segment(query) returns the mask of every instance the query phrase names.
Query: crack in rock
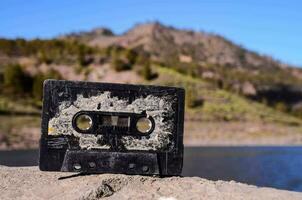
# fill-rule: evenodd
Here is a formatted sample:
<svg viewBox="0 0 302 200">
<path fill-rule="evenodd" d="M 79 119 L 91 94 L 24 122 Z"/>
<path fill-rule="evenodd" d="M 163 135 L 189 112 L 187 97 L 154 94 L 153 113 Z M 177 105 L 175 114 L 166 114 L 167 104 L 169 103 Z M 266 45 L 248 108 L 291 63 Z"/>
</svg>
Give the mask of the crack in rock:
<svg viewBox="0 0 302 200">
<path fill-rule="evenodd" d="M 103 180 L 100 186 L 93 190 L 86 196 L 82 197 L 81 200 L 96 200 L 111 196 L 115 193 L 122 189 L 128 182 L 126 179 L 116 178 L 108 178 L 110 179 Z"/>
</svg>

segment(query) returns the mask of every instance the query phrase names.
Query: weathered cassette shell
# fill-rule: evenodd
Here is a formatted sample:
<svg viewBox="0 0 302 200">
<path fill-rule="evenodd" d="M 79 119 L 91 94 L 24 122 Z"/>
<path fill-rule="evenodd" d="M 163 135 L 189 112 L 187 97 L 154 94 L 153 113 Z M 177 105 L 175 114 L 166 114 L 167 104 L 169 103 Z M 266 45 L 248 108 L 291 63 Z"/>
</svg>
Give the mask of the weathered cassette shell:
<svg viewBox="0 0 302 200">
<path fill-rule="evenodd" d="M 160 175 L 181 175 L 183 159 L 183 133 L 185 89 L 173 87 L 103 83 L 72 81 L 47 80 L 44 82 L 43 97 L 43 103 L 39 168 L 44 171 L 64 171 L 94 173 L 114 173 Z M 79 116 L 83 116 L 84 121 L 78 120 Z"/>
</svg>

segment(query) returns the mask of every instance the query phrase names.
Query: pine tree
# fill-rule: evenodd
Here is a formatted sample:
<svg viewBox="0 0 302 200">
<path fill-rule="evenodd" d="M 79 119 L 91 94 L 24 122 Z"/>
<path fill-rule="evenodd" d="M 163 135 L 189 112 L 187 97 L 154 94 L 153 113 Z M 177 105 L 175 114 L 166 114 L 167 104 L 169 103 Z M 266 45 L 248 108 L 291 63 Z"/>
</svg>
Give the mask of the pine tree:
<svg viewBox="0 0 302 200">
<path fill-rule="evenodd" d="M 143 69 L 142 74 L 144 78 L 144 79 L 149 80 L 153 79 L 152 78 L 152 71 L 150 65 L 150 63 L 149 62 L 145 62 L 144 66 L 143 64 Z"/>
<path fill-rule="evenodd" d="M 32 81 L 31 77 L 24 73 L 24 72 L 22 69 L 21 65 L 17 64 L 10 64 L 5 67 L 4 74 L 4 86 L 6 87 L 7 91 L 14 93 L 22 93 L 30 91 L 32 86 Z"/>
</svg>

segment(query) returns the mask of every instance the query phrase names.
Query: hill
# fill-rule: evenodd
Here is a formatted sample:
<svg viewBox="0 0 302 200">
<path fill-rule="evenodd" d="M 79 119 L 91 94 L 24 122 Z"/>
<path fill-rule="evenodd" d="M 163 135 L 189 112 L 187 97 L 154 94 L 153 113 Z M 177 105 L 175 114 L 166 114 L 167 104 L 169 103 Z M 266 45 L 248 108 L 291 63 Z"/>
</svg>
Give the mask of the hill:
<svg viewBox="0 0 302 200">
<path fill-rule="evenodd" d="M 78 34 L 65 36 L 64 38 L 83 42 L 88 45 L 96 47 L 105 48 L 112 46 L 118 46 L 137 50 L 147 52 L 153 61 L 172 68 L 185 74 L 189 74 L 195 77 L 200 77 L 212 82 L 221 88 L 242 94 L 256 100 L 265 102 L 270 106 L 276 106 L 281 102 L 286 105 L 286 109 L 291 110 L 300 108 L 300 104 L 302 93 L 301 89 L 302 81 L 302 72 L 299 68 L 282 63 L 268 56 L 260 55 L 228 40 L 221 36 L 203 32 L 196 32 L 188 30 L 182 30 L 171 27 L 165 26 L 157 22 L 137 25 L 122 35 L 115 35 L 107 29 L 96 29 L 89 32 L 83 32 Z"/>
<path fill-rule="evenodd" d="M 34 147 L 39 136 L 39 124 L 38 115 L 41 108 L 42 82 L 47 78 L 111 82 L 170 85 L 179 86 L 186 88 L 186 143 L 194 145 L 241 144 L 302 144 L 301 130 L 302 126 L 302 72 L 299 68 L 287 65 L 271 58 L 248 50 L 220 36 L 212 34 L 187 30 L 182 30 L 156 23 L 148 23 L 138 25 L 121 35 L 115 35 L 110 29 L 98 28 L 88 32 L 74 33 L 47 40 L 0 39 L 0 104 L 1 122 L 5 122 L 0 125 L 0 148 L 21 148 L 20 143 L 27 140 L 26 147 Z M 6 114 L 18 115 L 14 124 L 11 117 Z"/>
</svg>

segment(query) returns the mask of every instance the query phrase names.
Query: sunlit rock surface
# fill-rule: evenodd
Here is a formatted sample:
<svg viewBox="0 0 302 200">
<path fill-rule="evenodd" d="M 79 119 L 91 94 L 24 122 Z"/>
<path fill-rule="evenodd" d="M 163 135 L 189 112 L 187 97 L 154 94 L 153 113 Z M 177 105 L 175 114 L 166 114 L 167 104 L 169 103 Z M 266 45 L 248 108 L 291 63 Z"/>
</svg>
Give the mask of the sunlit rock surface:
<svg viewBox="0 0 302 200">
<path fill-rule="evenodd" d="M 84 200 L 107 199 L 158 199 L 162 200 L 203 199 L 212 200 L 221 199 L 225 200 L 227 199 L 234 200 L 249 199 L 258 200 L 280 199 L 289 200 L 302 199 L 302 193 L 286 191 L 269 188 L 262 188 L 234 182 L 216 181 L 210 181 L 205 179 L 194 177 L 177 177 L 163 178 L 140 176 L 115 175 L 111 174 L 93 175 L 79 175 L 70 173 L 48 172 L 40 172 L 37 167 L 8 167 L 0 166 L 0 200 L 13 199 L 80 199 Z"/>
</svg>

